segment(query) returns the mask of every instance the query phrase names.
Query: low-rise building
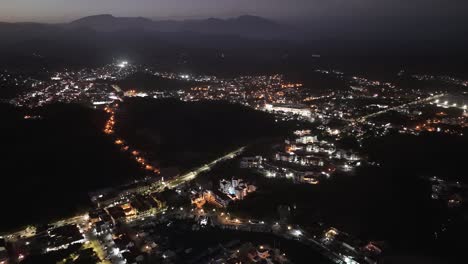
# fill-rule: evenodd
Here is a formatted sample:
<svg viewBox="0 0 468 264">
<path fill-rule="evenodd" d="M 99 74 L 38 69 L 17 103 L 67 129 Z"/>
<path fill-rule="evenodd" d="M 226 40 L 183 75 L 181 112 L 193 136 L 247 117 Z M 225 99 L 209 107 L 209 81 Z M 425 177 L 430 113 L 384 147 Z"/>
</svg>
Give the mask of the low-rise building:
<svg viewBox="0 0 468 264">
<path fill-rule="evenodd" d="M 276 113 L 281 113 L 293 115 L 298 115 L 309 119 L 312 118 L 312 112 L 310 108 L 305 105 L 299 104 L 266 104 L 264 108 L 266 111 Z"/>
<path fill-rule="evenodd" d="M 246 183 L 241 179 L 233 179 L 230 181 L 224 179 L 220 181 L 220 185 L 219 190 L 223 193 L 227 195 L 230 199 L 235 200 L 243 200 L 246 195 L 247 197 L 248 193 L 250 193 L 256 191 L 256 187 L 253 185 Z"/>
<path fill-rule="evenodd" d="M 258 168 L 262 163 L 262 157 L 260 156 L 256 156 L 254 157 L 246 157 L 242 158 L 241 162 L 240 163 L 240 167 L 243 168 Z"/>
<path fill-rule="evenodd" d="M 47 244 L 46 252 L 55 251 L 68 248 L 71 245 L 75 244 L 84 243 L 85 239 L 83 235 L 77 225 L 63 225 L 65 226 L 58 227 L 54 229 L 48 230 Z"/>
<path fill-rule="evenodd" d="M 203 197 L 205 201 L 218 207 L 223 208 L 224 206 L 224 208 L 228 206 L 231 200 L 225 195 L 223 194 L 215 193 L 211 191 L 207 191 L 203 192 Z"/>
</svg>

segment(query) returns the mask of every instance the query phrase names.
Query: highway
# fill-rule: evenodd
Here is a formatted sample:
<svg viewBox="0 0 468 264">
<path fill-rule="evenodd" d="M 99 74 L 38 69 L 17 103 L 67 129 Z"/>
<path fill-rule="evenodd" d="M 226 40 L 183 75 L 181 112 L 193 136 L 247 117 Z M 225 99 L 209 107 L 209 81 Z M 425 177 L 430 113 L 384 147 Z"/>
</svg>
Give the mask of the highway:
<svg viewBox="0 0 468 264">
<path fill-rule="evenodd" d="M 192 171 L 187 173 L 167 182 L 164 186 L 165 187 L 171 188 L 175 188 L 185 183 L 193 180 L 200 174 L 204 172 L 209 170 L 219 163 L 234 158 L 240 154 L 244 151 L 246 147 L 244 146 L 219 158 Z"/>
</svg>

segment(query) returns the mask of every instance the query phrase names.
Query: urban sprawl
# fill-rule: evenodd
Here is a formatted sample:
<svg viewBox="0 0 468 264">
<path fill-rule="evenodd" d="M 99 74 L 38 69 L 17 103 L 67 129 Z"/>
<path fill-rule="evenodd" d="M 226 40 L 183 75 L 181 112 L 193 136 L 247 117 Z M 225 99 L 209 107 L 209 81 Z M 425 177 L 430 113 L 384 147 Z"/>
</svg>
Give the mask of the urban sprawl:
<svg viewBox="0 0 468 264">
<path fill-rule="evenodd" d="M 89 196 L 95 207 L 88 213 L 53 223 L 43 228 L 31 227 L 0 237 L 0 264 L 20 262 L 29 255 L 47 253 L 78 246 L 83 249 L 77 258 L 94 258 L 97 263 L 140 263 L 148 259 L 170 264 L 190 249 L 176 249 L 167 247 L 166 238 L 155 231 L 157 226 L 192 222 L 191 230 L 198 230 L 212 226 L 220 229 L 271 234 L 284 239 L 297 241 L 315 250 L 333 263 L 377 263 L 384 248 L 379 242 L 361 240 L 324 223 L 314 230 L 307 230 L 288 221 L 288 208 L 280 208 L 280 217 L 276 221 L 240 217 L 229 212 L 229 204 L 246 199 L 259 189 L 254 183 L 227 175 L 219 175 L 222 179 L 210 189 L 193 184 L 197 176 L 228 160 L 237 159 L 239 168 L 257 172 L 267 178 L 284 178 L 294 183 L 318 185 L 333 178 L 335 173 L 353 174 L 355 168 L 366 164 L 375 167 L 359 149 L 341 148 L 337 142 L 344 138 L 354 138 L 360 145 L 366 138 L 383 136 L 391 133 L 414 134 L 428 132 L 460 135 L 468 123 L 467 95 L 463 93 L 401 89 L 391 83 L 376 81 L 339 72 L 319 69 L 315 73 L 345 81 L 349 89 L 324 91 L 318 94 L 301 83 L 289 81 L 281 74 L 264 76 L 241 76 L 234 78 L 225 78 L 159 71 L 150 67 L 135 65 L 123 61 L 96 68 L 87 68 L 77 71 L 52 72 L 48 80 L 40 80 L 5 71 L 0 72 L 0 86 L 27 87 L 25 92 L 7 102 L 16 106 L 31 109 L 57 102 L 82 104 L 106 112 L 108 117 L 103 131 L 123 152 L 127 152 L 147 174 L 145 178 L 120 187 L 93 191 Z M 221 100 L 273 114 L 277 122 L 295 121 L 299 124 L 295 132 L 273 148 L 274 154 L 249 156 L 243 155 L 247 146 L 237 149 L 191 171 L 163 175 L 155 162 L 116 133 L 114 128 L 119 121 L 116 116 L 123 101 L 131 97 L 154 98 L 174 98 L 184 101 Z M 288 253 L 269 243 L 241 243 L 234 238 L 230 242 L 208 250 L 192 259 L 190 263 L 240 263 L 246 261 L 265 263 L 289 263 Z M 184 88 L 143 90 L 123 90 L 115 83 L 137 72 L 141 72 L 170 80 L 185 81 L 193 85 Z M 446 182 L 436 177 L 430 177 L 433 187 L 432 199 L 445 199 L 448 206 L 459 206 L 462 200 L 450 191 L 454 188 L 465 188 L 457 183 Z M 191 204 L 177 207 L 169 203 L 161 192 L 171 188 L 180 196 L 190 199 Z M 468 81 L 443 76 L 411 75 L 416 80 L 438 80 L 467 87 Z M 405 117 L 405 122 L 393 122 L 384 116 L 395 112 Z M 42 119 L 39 114 L 24 115 L 25 119 Z M 12 245 L 13 253 L 6 250 L 6 244 Z"/>
</svg>

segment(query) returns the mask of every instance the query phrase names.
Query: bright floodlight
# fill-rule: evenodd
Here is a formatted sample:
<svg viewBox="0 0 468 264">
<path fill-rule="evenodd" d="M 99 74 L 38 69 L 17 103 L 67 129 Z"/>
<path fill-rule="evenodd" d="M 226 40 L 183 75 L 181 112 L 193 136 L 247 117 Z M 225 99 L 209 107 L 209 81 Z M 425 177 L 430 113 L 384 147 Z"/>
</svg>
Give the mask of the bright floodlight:
<svg viewBox="0 0 468 264">
<path fill-rule="evenodd" d="M 117 65 L 118 67 L 123 68 L 127 66 L 128 65 L 128 61 L 123 61 Z"/>
<path fill-rule="evenodd" d="M 298 237 L 302 235 L 302 232 L 299 230 L 295 230 L 291 233 L 295 236 Z"/>
</svg>

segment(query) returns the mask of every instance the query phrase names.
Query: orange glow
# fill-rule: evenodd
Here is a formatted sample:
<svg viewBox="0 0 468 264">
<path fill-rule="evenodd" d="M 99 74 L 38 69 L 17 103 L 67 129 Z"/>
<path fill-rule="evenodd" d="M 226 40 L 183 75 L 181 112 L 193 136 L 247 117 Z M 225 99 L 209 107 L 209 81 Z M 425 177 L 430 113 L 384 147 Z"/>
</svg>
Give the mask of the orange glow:
<svg viewBox="0 0 468 264">
<path fill-rule="evenodd" d="M 109 135 L 114 133 L 114 127 L 116 123 L 115 119 L 114 110 L 115 109 L 108 107 L 104 107 L 104 111 L 111 114 L 105 124 L 105 126 L 103 130 L 105 134 Z M 158 174 L 160 173 L 159 169 L 147 164 L 147 161 L 142 157 L 140 157 L 140 152 L 136 150 L 131 151 L 131 153 L 135 158 L 135 159 L 139 165 L 140 165 L 146 170 L 153 173 Z M 121 145 L 121 151 L 127 151 L 131 150 L 131 147 L 127 145 L 124 145 L 125 141 L 122 139 L 118 138 L 113 142 L 117 145 Z M 137 92 L 135 91 L 130 91 L 130 94 L 135 93 Z M 114 107 L 118 107 L 118 104 L 115 104 Z"/>
<path fill-rule="evenodd" d="M 287 84 L 282 84 L 281 87 L 284 88 L 296 88 L 301 87 L 304 85 L 301 83 L 285 83 Z"/>
</svg>

